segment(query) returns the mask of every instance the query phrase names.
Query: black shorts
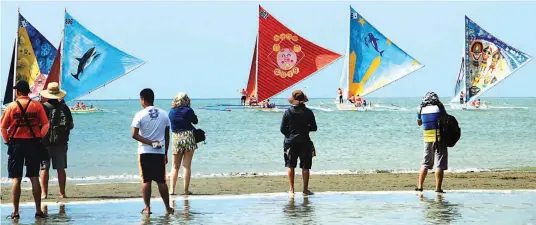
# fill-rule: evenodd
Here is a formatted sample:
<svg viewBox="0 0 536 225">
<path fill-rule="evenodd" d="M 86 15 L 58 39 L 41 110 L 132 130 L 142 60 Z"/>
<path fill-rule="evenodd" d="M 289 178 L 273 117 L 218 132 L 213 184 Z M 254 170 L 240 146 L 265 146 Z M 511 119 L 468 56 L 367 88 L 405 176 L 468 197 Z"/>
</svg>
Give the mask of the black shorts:
<svg viewBox="0 0 536 225">
<path fill-rule="evenodd" d="M 312 164 L 313 152 L 314 148 L 312 142 L 308 142 L 306 143 L 294 143 L 290 144 L 286 143 L 284 145 L 284 153 L 285 167 L 292 168 L 296 168 L 298 157 L 300 161 L 300 168 L 305 169 L 311 169 Z"/>
<path fill-rule="evenodd" d="M 166 183 L 166 173 L 165 154 L 140 154 L 138 160 L 139 158 L 139 163 L 140 175 L 143 183 L 154 181 L 158 183 Z"/>
<path fill-rule="evenodd" d="M 40 148 L 41 144 L 39 139 L 13 139 L 9 141 L 8 152 L 8 178 L 22 178 L 23 174 L 23 167 L 26 166 L 26 177 L 38 177 L 40 169 L 40 163 L 44 155 L 44 150 Z"/>
<path fill-rule="evenodd" d="M 241 99 L 242 100 L 246 100 L 246 96 L 242 96 Z"/>
</svg>

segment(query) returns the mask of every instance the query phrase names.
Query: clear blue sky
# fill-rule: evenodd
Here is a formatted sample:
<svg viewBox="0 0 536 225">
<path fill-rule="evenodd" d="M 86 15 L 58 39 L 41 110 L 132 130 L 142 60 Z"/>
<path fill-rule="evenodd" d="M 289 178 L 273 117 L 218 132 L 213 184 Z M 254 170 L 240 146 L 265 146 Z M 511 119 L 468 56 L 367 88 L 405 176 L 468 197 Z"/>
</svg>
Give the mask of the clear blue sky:
<svg viewBox="0 0 536 225">
<path fill-rule="evenodd" d="M 136 98 L 142 88 L 149 87 L 154 89 L 158 98 L 170 98 L 179 91 L 187 91 L 193 98 L 238 97 L 238 90 L 246 85 L 258 23 L 257 18 L 257 7 L 259 3 L 269 12 L 287 26 L 304 37 L 331 50 L 344 54 L 348 37 L 349 4 L 353 7 L 379 30 L 399 46 L 425 65 L 422 69 L 370 95 L 375 97 L 420 96 L 432 89 L 442 96 L 451 96 L 459 67 L 464 40 L 464 14 L 468 16 L 500 39 L 532 56 L 536 56 L 536 30 L 534 24 L 536 20 L 536 2 L 302 2 L 50 2 L 2 2 L 1 4 L 1 83 L 3 95 L 17 23 L 17 7 L 21 8 L 22 15 L 55 45 L 60 43 L 64 17 L 64 8 L 83 25 L 105 40 L 130 54 L 147 61 L 145 65 L 124 77 L 86 97 L 91 99 Z M 488 92 L 484 96 L 536 96 L 536 60 L 533 60 L 515 74 Z M 343 58 L 294 87 L 304 89 L 310 97 L 335 97 L 343 62 Z M 290 91 L 286 91 L 277 97 L 286 97 Z"/>
</svg>

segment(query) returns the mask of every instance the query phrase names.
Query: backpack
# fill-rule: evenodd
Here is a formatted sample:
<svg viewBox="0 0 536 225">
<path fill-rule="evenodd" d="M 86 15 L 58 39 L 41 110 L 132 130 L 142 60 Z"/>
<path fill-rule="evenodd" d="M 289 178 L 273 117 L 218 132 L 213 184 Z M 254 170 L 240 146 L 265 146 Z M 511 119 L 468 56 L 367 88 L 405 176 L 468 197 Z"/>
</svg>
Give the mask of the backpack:
<svg viewBox="0 0 536 225">
<path fill-rule="evenodd" d="M 440 138 L 441 136 L 440 142 L 444 143 L 447 147 L 454 147 L 456 143 L 457 143 L 461 136 L 461 128 L 460 128 L 457 120 L 454 116 L 447 114 L 447 113 L 443 105 L 441 105 L 440 107 L 439 105 L 440 111 L 440 115 L 437 122 L 438 123 L 438 127 Z"/>
<path fill-rule="evenodd" d="M 63 104 L 59 104 L 55 106 L 47 102 L 48 103 L 43 104 L 48 108 L 49 130 L 47 134 L 43 139 L 45 145 L 63 145 L 68 143 L 69 137 L 69 126 L 71 123 L 72 118 L 68 118 L 65 113 Z"/>
</svg>

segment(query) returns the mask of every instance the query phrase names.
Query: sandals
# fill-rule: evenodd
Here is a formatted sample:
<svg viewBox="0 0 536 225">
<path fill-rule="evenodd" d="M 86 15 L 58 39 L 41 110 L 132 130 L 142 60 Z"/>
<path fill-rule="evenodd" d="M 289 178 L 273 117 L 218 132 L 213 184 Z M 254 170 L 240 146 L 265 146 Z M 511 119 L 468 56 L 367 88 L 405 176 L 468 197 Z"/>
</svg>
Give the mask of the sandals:
<svg viewBox="0 0 536 225">
<path fill-rule="evenodd" d="M 307 196 L 311 195 L 315 195 L 314 194 L 312 191 L 308 190 L 305 192 L 303 192 L 303 195 Z"/>
<path fill-rule="evenodd" d="M 149 211 L 146 211 L 146 209 L 141 209 L 143 210 L 139 213 L 146 215 L 149 215 L 153 213 Z"/>
<path fill-rule="evenodd" d="M 423 188 L 415 188 L 415 191 L 423 192 Z"/>
<path fill-rule="evenodd" d="M 10 215 L 5 218 L 7 219 L 11 219 L 12 220 L 21 218 L 20 217 L 20 215 L 18 214 L 11 213 Z"/>
<path fill-rule="evenodd" d="M 35 214 L 35 218 L 47 218 L 47 216 L 44 212 L 40 212 Z"/>
<path fill-rule="evenodd" d="M 183 195 L 192 195 L 194 194 L 190 191 L 183 193 Z"/>
<path fill-rule="evenodd" d="M 437 193 L 447 193 L 445 192 L 441 189 L 437 190 L 434 191 Z"/>
</svg>

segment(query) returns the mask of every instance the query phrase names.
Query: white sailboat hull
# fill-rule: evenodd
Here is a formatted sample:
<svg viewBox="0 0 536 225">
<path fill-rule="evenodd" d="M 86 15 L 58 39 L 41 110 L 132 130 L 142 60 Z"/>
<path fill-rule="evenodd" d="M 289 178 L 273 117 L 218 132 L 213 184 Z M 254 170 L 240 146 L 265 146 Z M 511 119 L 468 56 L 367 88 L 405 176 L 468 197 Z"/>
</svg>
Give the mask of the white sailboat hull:
<svg viewBox="0 0 536 225">
<path fill-rule="evenodd" d="M 371 106 L 365 106 L 357 107 L 353 104 L 336 104 L 338 110 L 343 111 L 366 111 L 371 110 L 374 108 Z"/>
</svg>

